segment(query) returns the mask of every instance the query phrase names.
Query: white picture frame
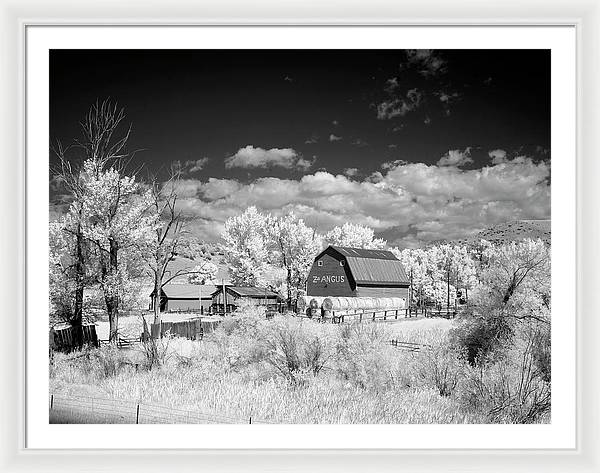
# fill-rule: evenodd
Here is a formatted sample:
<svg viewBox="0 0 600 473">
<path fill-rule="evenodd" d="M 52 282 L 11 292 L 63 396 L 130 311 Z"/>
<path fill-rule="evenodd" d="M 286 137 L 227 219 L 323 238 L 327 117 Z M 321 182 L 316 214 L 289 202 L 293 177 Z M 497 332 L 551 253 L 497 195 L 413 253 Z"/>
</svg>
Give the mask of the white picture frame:
<svg viewBox="0 0 600 473">
<path fill-rule="evenodd" d="M 3 471 L 77 471 L 95 465 L 106 470 L 140 470 L 153 471 L 195 469 L 200 465 L 207 471 L 306 471 L 383 471 L 403 469 L 407 471 L 506 471 L 600 471 L 600 458 L 595 446 L 599 444 L 599 375 L 594 365 L 599 350 L 594 338 L 599 332 L 597 319 L 583 314 L 592 314 L 599 301 L 595 243 L 598 239 L 598 214 L 595 205 L 599 198 L 596 181 L 600 173 L 594 157 L 600 150 L 598 134 L 600 100 L 595 85 L 600 82 L 599 51 L 600 5 L 592 0 L 570 2 L 566 0 L 537 3 L 530 1 L 501 5 L 487 4 L 473 5 L 461 0 L 448 5 L 440 1 L 368 4 L 352 3 L 342 6 L 333 2 L 317 5 L 297 3 L 278 4 L 274 1 L 246 4 L 242 2 L 204 2 L 200 5 L 178 0 L 170 2 L 168 8 L 158 5 L 121 5 L 93 0 L 81 5 L 42 3 L 27 0 L 17 3 L 1 2 L 3 37 L 2 70 L 2 104 L 0 128 L 3 155 L 12 157 L 2 160 L 2 190 L 8 214 L 2 238 L 3 260 L 7 262 L 0 285 L 6 310 L 5 327 L 18 328 L 3 343 L 2 363 L 3 385 L 1 390 L 4 427 L 0 444 Z M 25 257 L 25 127 L 24 62 L 25 30 L 28 25 L 114 25 L 270 25 L 474 25 L 494 26 L 509 25 L 570 25 L 577 30 L 577 108 L 577 337 L 578 345 L 577 388 L 577 445 L 575 449 L 555 450 L 343 450 L 140 450 L 120 451 L 100 450 L 33 450 L 25 448 L 24 415 L 25 384 L 24 375 L 25 292 L 24 277 Z"/>
</svg>

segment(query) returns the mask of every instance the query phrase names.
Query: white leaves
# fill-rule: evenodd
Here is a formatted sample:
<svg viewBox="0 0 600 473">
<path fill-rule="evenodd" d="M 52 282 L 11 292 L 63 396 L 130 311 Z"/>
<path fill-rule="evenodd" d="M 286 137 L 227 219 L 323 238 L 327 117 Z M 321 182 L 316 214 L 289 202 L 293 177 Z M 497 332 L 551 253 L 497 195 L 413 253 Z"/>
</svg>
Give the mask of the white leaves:
<svg viewBox="0 0 600 473">
<path fill-rule="evenodd" d="M 188 277 L 188 282 L 191 284 L 196 284 L 200 285 L 207 284 L 212 284 L 215 282 L 218 270 L 218 268 L 215 264 L 208 260 L 204 260 L 199 264 L 194 267 L 191 271 L 191 273 Z"/>
<path fill-rule="evenodd" d="M 298 290 L 303 289 L 309 271 L 315 256 L 322 249 L 322 238 L 302 220 L 292 214 L 280 217 L 262 214 L 254 207 L 249 207 L 243 214 L 228 219 L 223 233 L 225 256 L 230 268 L 231 277 L 234 284 L 257 286 L 270 285 L 288 297 L 296 298 Z"/>
<path fill-rule="evenodd" d="M 267 223 L 267 217 L 257 211 L 256 207 L 249 207 L 243 214 L 228 219 L 225 223 L 225 228 L 222 236 L 225 243 L 225 258 L 230 268 L 232 282 L 235 284 L 255 286 L 264 285 L 267 274 L 269 257 Z"/>
<path fill-rule="evenodd" d="M 372 249 L 382 249 L 386 247 L 386 240 L 374 238 L 374 230 L 368 227 L 357 224 L 345 223 L 344 225 L 335 227 L 324 236 L 328 244 L 335 246 L 341 246 L 357 248 Z"/>
<path fill-rule="evenodd" d="M 95 241 L 100 247 L 106 247 L 111 239 L 118 242 L 120 246 L 129 246 L 134 242 L 140 242 L 151 238 L 151 232 L 158 221 L 158 217 L 147 212 L 151 202 L 151 196 L 149 191 L 141 192 L 141 188 L 134 177 L 123 176 L 113 168 L 106 170 L 99 169 L 96 163 L 91 160 L 87 160 L 84 165 L 81 177 L 83 192 L 82 210 L 84 219 L 82 219 L 84 235 L 89 239 Z M 78 201 L 72 205 L 79 205 Z"/>
</svg>

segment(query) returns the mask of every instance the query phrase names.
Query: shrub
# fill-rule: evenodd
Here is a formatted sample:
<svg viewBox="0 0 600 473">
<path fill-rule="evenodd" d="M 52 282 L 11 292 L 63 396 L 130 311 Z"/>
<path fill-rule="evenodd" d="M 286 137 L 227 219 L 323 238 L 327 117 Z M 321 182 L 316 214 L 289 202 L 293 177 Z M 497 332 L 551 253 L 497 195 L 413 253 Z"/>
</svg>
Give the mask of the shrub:
<svg viewBox="0 0 600 473">
<path fill-rule="evenodd" d="M 458 323 L 458 326 L 450 331 L 450 343 L 459 350 L 465 350 L 466 357 L 470 364 L 475 364 L 476 360 L 482 359 L 509 340 L 512 334 L 512 329 L 507 319 L 499 309 L 487 308 L 482 308 L 483 315 L 469 314 L 465 314 Z"/>
<path fill-rule="evenodd" d="M 488 422 L 499 423 L 531 423 L 544 421 L 550 413 L 551 401 L 551 390 L 550 383 L 544 379 L 544 373 L 535 367 L 535 358 L 534 339 L 529 337 L 525 339 L 519 338 L 508 351 L 507 356 L 494 360 L 490 358 L 479 361 L 476 365 L 468 367 L 462 395 L 462 402 L 469 408 L 483 413 Z"/>
<path fill-rule="evenodd" d="M 398 366 L 399 356 L 389 343 L 390 337 L 386 328 L 380 324 L 368 323 L 353 323 L 342 328 L 337 350 L 336 367 L 338 374 L 345 380 L 360 388 L 378 390 L 386 389 L 402 378 L 402 373 Z"/>
<path fill-rule="evenodd" d="M 454 393 L 459 384 L 464 378 L 466 359 L 464 350 L 457 349 L 445 343 L 422 351 L 415 358 L 414 368 L 417 381 L 428 387 L 432 387 L 436 389 L 440 396 L 447 397 Z"/>
<path fill-rule="evenodd" d="M 308 320 L 300 320 L 289 317 L 279 317 L 262 325 L 264 331 L 260 337 L 264 350 L 263 355 L 265 361 L 281 375 L 293 384 L 301 383 L 306 374 L 316 376 L 329 363 L 335 352 L 335 335 L 336 327 L 332 326 L 327 327 Z"/>
</svg>

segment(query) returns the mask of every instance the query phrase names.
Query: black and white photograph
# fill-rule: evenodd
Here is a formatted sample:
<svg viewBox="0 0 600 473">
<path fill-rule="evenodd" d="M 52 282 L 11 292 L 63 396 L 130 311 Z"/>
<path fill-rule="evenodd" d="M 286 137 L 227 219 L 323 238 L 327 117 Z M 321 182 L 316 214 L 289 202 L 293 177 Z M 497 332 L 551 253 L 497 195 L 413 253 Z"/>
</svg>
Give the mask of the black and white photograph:
<svg viewBox="0 0 600 473">
<path fill-rule="evenodd" d="M 50 424 L 548 424 L 552 423 L 551 352 L 551 50 L 543 49 L 53 49 L 49 51 L 49 92 L 48 417 Z M 46 313 L 36 315 L 35 323 L 46 329 Z"/>
</svg>

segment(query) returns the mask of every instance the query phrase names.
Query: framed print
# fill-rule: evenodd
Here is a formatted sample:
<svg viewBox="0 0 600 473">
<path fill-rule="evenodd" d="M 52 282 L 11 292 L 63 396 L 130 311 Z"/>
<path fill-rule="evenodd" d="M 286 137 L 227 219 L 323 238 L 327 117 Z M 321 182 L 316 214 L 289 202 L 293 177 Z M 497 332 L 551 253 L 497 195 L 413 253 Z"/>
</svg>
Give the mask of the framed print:
<svg viewBox="0 0 600 473">
<path fill-rule="evenodd" d="M 19 366 L 8 367 L 14 378 L 10 417 L 20 429 L 19 438 L 5 444 L 6 464 L 14 469 L 35 469 L 40 457 L 77 469 L 85 457 L 105 461 L 108 469 L 189 467 L 198 460 L 217 470 L 248 468 L 307 469 L 395 468 L 399 462 L 408 470 L 464 468 L 475 462 L 485 469 L 598 469 L 593 428 L 597 423 L 597 373 L 593 372 L 595 321 L 584 314 L 595 298 L 592 242 L 597 233 L 595 166 L 586 156 L 596 150 L 595 59 L 581 56 L 598 38 L 586 36 L 586 25 L 597 26 L 597 6 L 582 1 L 576 17 L 541 21 L 519 9 L 481 13 L 487 20 L 457 20 L 454 14 L 419 22 L 417 9 L 406 18 L 395 6 L 387 5 L 391 20 L 382 21 L 357 5 L 339 19 L 324 5 L 318 18 L 290 10 L 288 20 L 263 5 L 242 21 L 225 18 L 221 5 L 186 22 L 147 10 L 153 21 L 115 19 L 101 20 L 101 4 L 88 21 L 31 19 L 26 1 L 23 12 L 11 19 L 19 50 L 4 89 L 21 91 L 10 103 L 22 119 L 3 128 L 19 159 L 8 162 L 6 177 L 19 173 L 4 189 L 22 205 L 15 212 L 14 252 L 6 257 L 23 277 L 3 285 L 20 334 L 5 349 L 21 349 Z"/>
</svg>

